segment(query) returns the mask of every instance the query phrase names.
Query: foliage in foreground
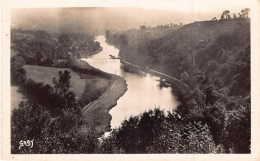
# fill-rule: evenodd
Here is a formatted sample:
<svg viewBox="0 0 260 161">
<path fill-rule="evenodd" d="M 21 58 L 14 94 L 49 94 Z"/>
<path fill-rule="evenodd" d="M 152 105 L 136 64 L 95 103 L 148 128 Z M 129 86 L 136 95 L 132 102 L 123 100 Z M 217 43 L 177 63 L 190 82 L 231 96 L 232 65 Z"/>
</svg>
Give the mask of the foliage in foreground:
<svg viewBox="0 0 260 161">
<path fill-rule="evenodd" d="M 62 110 L 62 114 L 58 117 L 52 118 L 49 112 L 43 107 L 39 105 L 34 105 L 27 103 L 22 102 L 19 107 L 13 111 L 11 122 L 11 153 L 45 153 L 49 154 L 54 153 L 92 153 L 96 150 L 98 142 L 94 129 L 89 129 L 87 133 L 82 133 L 80 127 L 84 125 L 79 118 L 77 112 L 73 109 L 66 109 Z M 34 145 L 32 148 L 26 147 L 22 147 L 19 150 L 19 142 L 22 140 L 31 140 L 34 139 Z"/>
<path fill-rule="evenodd" d="M 64 109 L 59 117 L 52 118 L 49 112 L 44 107 L 27 103 L 21 103 L 18 109 L 14 110 L 11 121 L 12 125 L 11 136 L 12 153 L 209 153 L 216 152 L 216 148 L 207 125 L 202 125 L 201 122 L 184 124 L 185 121 L 176 114 L 169 113 L 166 117 L 163 112 L 158 109 L 144 113 L 139 117 L 132 117 L 128 120 L 125 120 L 121 128 L 113 131 L 111 135 L 100 142 L 98 139 L 98 135 L 95 130 L 90 128 L 87 132 L 82 133 L 81 129 L 87 126 L 84 123 L 73 109 Z M 34 148 L 22 147 L 19 151 L 19 141 L 25 139 L 34 139 Z"/>
<path fill-rule="evenodd" d="M 113 130 L 109 136 L 98 139 L 100 136 L 94 128 L 89 128 L 86 130 L 87 124 L 81 119 L 80 112 L 76 105 L 74 108 L 62 108 L 60 116 L 53 118 L 50 114 L 43 106 L 26 103 L 21 103 L 18 109 L 13 110 L 11 125 L 12 127 L 11 135 L 12 153 L 250 153 L 250 106 L 247 99 L 243 99 L 235 104 L 236 110 L 227 110 L 219 98 L 212 102 L 206 103 L 209 98 L 215 97 L 216 93 L 205 90 L 198 89 L 191 92 L 192 97 L 184 96 L 182 105 L 175 110 L 166 113 L 158 109 L 150 110 L 137 116 L 133 116 L 123 122 L 119 128 Z M 19 141 L 25 139 L 34 139 L 36 145 L 31 149 L 27 148 L 18 149 Z"/>
<path fill-rule="evenodd" d="M 121 128 L 113 130 L 110 136 L 104 139 L 101 148 L 103 152 L 108 153 L 114 153 L 120 151 L 127 153 L 214 153 L 218 152 L 218 148 L 216 146 L 214 142 L 208 126 L 204 125 L 200 122 L 191 122 L 186 119 L 178 114 L 169 112 L 167 115 L 162 111 L 158 109 L 154 109 L 144 113 L 139 116 L 131 117 L 123 122 Z"/>
</svg>

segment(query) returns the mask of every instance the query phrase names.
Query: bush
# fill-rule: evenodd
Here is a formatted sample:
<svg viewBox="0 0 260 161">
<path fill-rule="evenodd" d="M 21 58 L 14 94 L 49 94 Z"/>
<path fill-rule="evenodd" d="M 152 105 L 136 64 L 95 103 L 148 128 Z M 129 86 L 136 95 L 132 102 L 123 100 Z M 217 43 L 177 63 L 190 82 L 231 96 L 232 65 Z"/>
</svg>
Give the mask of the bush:
<svg viewBox="0 0 260 161">
<path fill-rule="evenodd" d="M 194 122 L 192 123 L 174 112 L 170 112 L 166 116 L 164 112 L 158 109 L 154 109 L 143 113 L 137 117 L 131 117 L 127 120 L 125 120 L 119 128 L 114 130 L 113 131 L 108 138 L 104 138 L 102 142 L 101 149 L 105 150 L 104 153 L 120 153 L 118 152 L 127 153 L 216 153 L 218 152 L 212 137 L 209 127 L 201 122 Z"/>
<path fill-rule="evenodd" d="M 19 108 L 14 110 L 11 117 L 11 153 L 14 154 L 22 153 L 23 154 L 37 154 L 70 153 L 68 154 L 75 153 L 77 154 L 82 153 L 94 153 L 98 151 L 98 136 L 96 131 L 92 128 L 85 129 L 83 134 L 82 129 L 86 128 L 82 122 L 78 112 L 72 109 L 63 110 L 60 116 L 53 119 L 50 114 L 45 107 L 33 104 L 26 103 L 22 102 L 19 106 Z M 22 140 L 33 140 L 33 148 L 23 146 L 19 150 L 19 142 Z"/>
</svg>

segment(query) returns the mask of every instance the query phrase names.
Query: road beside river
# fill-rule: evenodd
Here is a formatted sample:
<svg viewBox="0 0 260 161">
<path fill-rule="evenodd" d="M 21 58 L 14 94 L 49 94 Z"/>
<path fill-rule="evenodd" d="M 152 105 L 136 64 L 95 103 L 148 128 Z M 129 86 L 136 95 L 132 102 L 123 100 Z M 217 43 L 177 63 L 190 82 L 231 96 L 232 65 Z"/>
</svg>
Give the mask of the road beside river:
<svg viewBox="0 0 260 161">
<path fill-rule="evenodd" d="M 86 106 L 82 109 L 82 113 L 84 120 L 95 127 L 96 129 L 101 130 L 107 131 L 111 130 L 110 122 L 112 118 L 110 114 L 109 113 L 110 109 L 114 107 L 117 103 L 117 100 L 122 96 L 123 96 L 127 89 L 126 81 L 122 78 L 118 76 L 114 75 L 113 76 L 113 82 L 111 86 L 96 100 L 92 102 Z"/>
</svg>

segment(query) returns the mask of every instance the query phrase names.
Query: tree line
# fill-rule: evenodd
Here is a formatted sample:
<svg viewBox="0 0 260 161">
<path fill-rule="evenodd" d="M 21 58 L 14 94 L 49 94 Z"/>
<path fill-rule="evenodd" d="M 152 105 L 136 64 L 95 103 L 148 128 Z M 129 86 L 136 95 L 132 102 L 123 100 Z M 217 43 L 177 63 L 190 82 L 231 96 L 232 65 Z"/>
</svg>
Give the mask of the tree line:
<svg viewBox="0 0 260 161">
<path fill-rule="evenodd" d="M 237 13 L 232 13 L 232 14 L 231 16 L 231 12 L 228 10 L 223 11 L 220 18 L 221 20 L 226 19 L 236 19 L 240 18 L 241 19 L 245 18 L 249 18 L 250 9 L 248 8 L 244 8 L 246 9 L 242 9 L 239 13 L 235 14 Z M 211 21 L 214 21 L 218 19 L 215 17 L 211 19 L 213 20 Z"/>
</svg>

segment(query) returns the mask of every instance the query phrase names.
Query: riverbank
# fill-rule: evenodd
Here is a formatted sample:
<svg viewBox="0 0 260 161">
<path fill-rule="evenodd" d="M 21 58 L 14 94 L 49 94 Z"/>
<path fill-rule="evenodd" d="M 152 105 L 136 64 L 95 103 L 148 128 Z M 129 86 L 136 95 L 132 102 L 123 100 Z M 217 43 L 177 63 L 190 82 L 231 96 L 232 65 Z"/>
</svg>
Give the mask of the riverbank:
<svg viewBox="0 0 260 161">
<path fill-rule="evenodd" d="M 125 80 L 119 76 L 113 75 L 113 82 L 111 86 L 96 100 L 92 102 L 83 108 L 82 111 L 83 119 L 92 126 L 101 131 L 104 132 L 110 131 L 111 129 L 110 120 L 111 122 L 112 117 L 109 113 L 110 109 L 117 105 L 117 101 L 120 97 L 124 95 L 124 94 L 127 90 L 127 85 Z"/>
<path fill-rule="evenodd" d="M 112 117 L 109 113 L 110 109 L 117 105 L 117 101 L 127 90 L 127 85 L 125 80 L 119 76 L 112 74 L 107 73 L 100 70 L 90 65 L 86 61 L 79 59 L 74 59 L 73 64 L 78 67 L 84 69 L 86 69 L 88 74 L 97 75 L 97 77 L 102 76 L 107 78 L 111 80 L 111 82 L 107 88 L 107 89 L 103 94 L 93 101 L 91 102 L 82 109 L 82 113 L 83 119 L 88 125 L 89 126 L 93 127 L 99 131 L 106 132 L 111 130 L 111 126 L 110 123 L 112 119 Z M 85 58 L 86 59 L 93 55 L 97 54 L 103 50 L 102 46 L 97 52 L 85 55 L 81 55 L 81 58 Z M 86 75 L 82 74 L 82 72 L 79 72 L 79 74 L 82 78 L 87 79 Z M 120 49 L 120 46 L 118 46 L 114 44 L 111 44 L 116 47 Z M 87 129 L 83 129 L 83 131 L 85 130 Z"/>
<path fill-rule="evenodd" d="M 85 52 L 81 53 L 78 54 L 80 54 L 80 58 L 87 58 L 98 53 L 102 51 L 103 49 L 101 46 L 99 49 L 93 52 L 89 53 L 86 54 Z"/>
<path fill-rule="evenodd" d="M 104 78 L 110 80 L 109 86 L 107 88 L 99 97 L 82 108 L 82 114 L 83 120 L 87 123 L 89 127 L 93 127 L 99 131 L 105 132 L 111 130 L 110 122 L 112 118 L 112 117 L 109 113 L 110 109 L 112 109 L 116 104 L 117 106 L 117 101 L 127 90 L 127 86 L 126 81 L 122 78 L 116 75 L 107 73 L 93 67 L 83 60 L 77 59 L 78 60 L 74 60 L 72 69 L 79 74 L 82 78 L 87 79 L 86 75 L 89 74 L 97 76 L 95 77 Z M 83 132 L 88 129 L 82 129 Z"/>
<path fill-rule="evenodd" d="M 121 46 L 115 43 L 113 43 L 109 41 L 106 39 L 105 41 L 106 43 L 115 47 L 120 50 L 121 50 Z"/>
<path fill-rule="evenodd" d="M 179 80 L 178 79 L 166 74 L 160 72 L 152 69 L 147 68 L 143 68 L 139 66 L 126 61 L 121 58 L 120 60 L 121 64 L 122 64 L 131 68 L 149 73 L 160 77 L 164 79 L 168 82 L 175 85 L 175 86 L 179 88 L 183 91 L 187 91 L 189 90 L 189 86 Z"/>
</svg>

